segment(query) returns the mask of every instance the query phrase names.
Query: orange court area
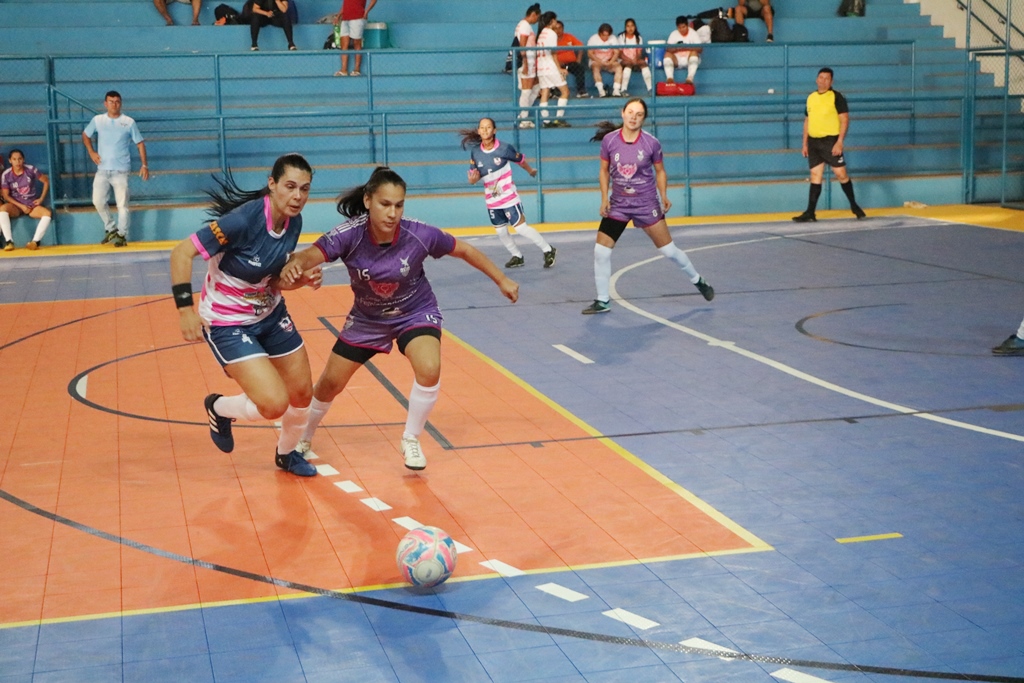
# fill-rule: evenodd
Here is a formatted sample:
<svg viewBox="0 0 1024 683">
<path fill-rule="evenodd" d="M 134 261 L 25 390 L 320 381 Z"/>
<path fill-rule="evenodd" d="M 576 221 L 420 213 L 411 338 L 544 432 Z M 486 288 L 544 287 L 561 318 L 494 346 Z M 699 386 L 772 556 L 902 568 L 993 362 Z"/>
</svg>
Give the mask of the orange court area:
<svg viewBox="0 0 1024 683">
<path fill-rule="evenodd" d="M 412 370 L 398 352 L 374 358 L 336 401 L 312 444 L 322 476 L 303 480 L 280 471 L 272 462 L 277 433 L 270 424 L 235 424 L 235 452 L 223 455 L 210 441 L 201 400 L 208 392 L 237 393 L 205 345 L 183 343 L 172 304 L 166 296 L 0 305 L 0 363 L 4 369 L 6 429 L 0 431 L 0 489 L 8 495 L 91 528 L 175 554 L 275 578 L 329 589 L 356 590 L 400 584 L 393 553 L 408 524 L 438 525 L 463 546 L 454 580 L 495 575 L 495 569 L 479 564 L 492 559 L 526 572 L 766 549 L 766 545 L 449 334 L 444 339 L 441 396 L 422 440 L 429 464 L 421 474 L 404 469 L 398 450 Z M 293 591 L 185 563 L 59 523 L 5 500 L 0 545 L 1 625 L 269 597 Z M 315 379 L 326 359 L 352 298 L 347 285 L 288 293 L 288 307 L 305 340 Z"/>
</svg>

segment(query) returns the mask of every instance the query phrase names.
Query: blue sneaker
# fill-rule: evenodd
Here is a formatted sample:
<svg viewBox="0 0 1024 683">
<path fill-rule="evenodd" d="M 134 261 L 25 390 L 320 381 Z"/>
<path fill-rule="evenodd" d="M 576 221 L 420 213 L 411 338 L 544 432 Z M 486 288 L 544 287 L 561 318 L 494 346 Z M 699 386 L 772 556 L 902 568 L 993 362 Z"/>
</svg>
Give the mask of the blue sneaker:
<svg viewBox="0 0 1024 683">
<path fill-rule="evenodd" d="M 1024 339 L 1019 338 L 1015 334 L 1008 337 L 1001 345 L 992 348 L 993 355 L 1002 356 L 1024 356 Z"/>
<path fill-rule="evenodd" d="M 275 464 L 280 468 L 288 472 L 297 476 L 310 477 L 318 475 L 315 466 L 305 460 L 302 454 L 298 450 L 294 450 L 288 454 L 281 454 L 277 453 L 275 448 Z"/>
<path fill-rule="evenodd" d="M 595 299 L 591 305 L 581 311 L 582 314 L 587 315 L 606 313 L 610 311 L 610 302 L 605 302 L 598 299 Z"/>
<path fill-rule="evenodd" d="M 233 451 L 234 443 L 231 424 L 234 420 L 231 418 L 220 416 L 213 407 L 216 400 L 223 395 L 214 393 L 207 396 L 204 401 L 205 408 L 209 419 L 210 435 L 213 442 L 222 452 L 229 453 Z"/>
</svg>

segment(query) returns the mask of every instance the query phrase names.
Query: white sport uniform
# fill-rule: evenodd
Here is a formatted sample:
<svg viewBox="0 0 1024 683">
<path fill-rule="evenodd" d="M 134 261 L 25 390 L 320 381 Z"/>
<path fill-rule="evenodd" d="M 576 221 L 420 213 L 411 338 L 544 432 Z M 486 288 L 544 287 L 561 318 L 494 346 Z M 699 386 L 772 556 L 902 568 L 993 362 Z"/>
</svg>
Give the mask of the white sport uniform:
<svg viewBox="0 0 1024 683">
<path fill-rule="evenodd" d="M 530 23 L 524 19 L 519 22 L 516 28 L 515 34 L 519 41 L 520 47 L 534 47 L 537 45 L 536 36 Z M 521 77 L 532 78 L 536 76 L 536 51 L 525 51 L 520 53 L 523 57 L 526 74 L 520 68 L 517 72 Z"/>
<path fill-rule="evenodd" d="M 562 87 L 567 83 L 550 48 L 537 51 L 537 58 L 536 67 L 539 84 L 541 89 Z M 550 28 L 545 28 L 541 32 L 537 42 L 538 47 L 557 48 L 558 42 L 557 34 Z"/>
<path fill-rule="evenodd" d="M 663 62 L 663 67 L 667 78 L 673 79 L 675 66 L 688 67 L 687 80 L 692 81 L 701 61 L 698 53 L 683 51 L 682 52 L 670 53 L 666 52 Z M 683 44 L 688 45 L 700 45 L 706 42 L 698 32 L 690 28 L 684 36 L 678 29 L 672 32 L 667 40 L 668 46 Z"/>
</svg>

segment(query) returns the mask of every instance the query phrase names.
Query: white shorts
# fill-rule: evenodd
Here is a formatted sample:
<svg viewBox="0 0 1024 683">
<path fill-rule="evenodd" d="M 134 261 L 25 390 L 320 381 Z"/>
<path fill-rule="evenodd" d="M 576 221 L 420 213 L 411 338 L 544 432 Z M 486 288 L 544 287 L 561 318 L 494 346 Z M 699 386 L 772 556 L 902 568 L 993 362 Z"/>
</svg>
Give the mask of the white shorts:
<svg viewBox="0 0 1024 683">
<path fill-rule="evenodd" d="M 531 51 L 529 52 L 521 52 L 524 62 L 522 66 L 517 69 L 520 78 L 533 78 L 537 76 L 536 65 L 536 51 Z M 526 74 L 523 73 L 523 68 L 526 68 Z"/>
<path fill-rule="evenodd" d="M 544 89 L 560 87 L 566 85 L 565 79 L 560 70 L 555 69 L 554 71 L 546 70 L 538 74 L 538 82 L 539 86 L 542 90 Z"/>
<path fill-rule="evenodd" d="M 356 19 L 352 20 L 343 20 L 340 24 L 340 37 L 349 37 L 353 40 L 361 40 L 363 36 L 364 30 L 367 22 L 366 19 Z"/>
</svg>

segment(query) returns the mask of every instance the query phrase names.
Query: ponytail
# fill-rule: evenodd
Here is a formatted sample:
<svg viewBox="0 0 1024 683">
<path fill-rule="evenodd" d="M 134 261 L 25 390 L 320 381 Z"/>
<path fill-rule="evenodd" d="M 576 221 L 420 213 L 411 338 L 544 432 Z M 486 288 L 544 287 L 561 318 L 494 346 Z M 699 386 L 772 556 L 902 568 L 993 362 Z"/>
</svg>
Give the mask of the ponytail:
<svg viewBox="0 0 1024 683">
<path fill-rule="evenodd" d="M 603 121 L 596 124 L 597 131 L 596 131 L 595 135 L 589 140 L 593 142 L 595 141 L 599 142 L 602 141 L 605 136 L 615 130 L 621 127 L 621 124 L 616 124 L 610 121 Z"/>
<path fill-rule="evenodd" d="M 212 176 L 219 189 L 203 191 L 211 200 L 211 207 L 207 209 L 207 213 L 216 218 L 222 217 L 245 203 L 261 198 L 269 194 L 269 187 L 265 186 L 259 190 L 247 191 L 240 189 L 234 178 L 229 167 L 223 177 Z M 313 169 L 305 158 L 297 153 L 289 153 L 279 157 L 272 168 L 270 177 L 277 183 L 284 174 L 287 168 L 292 168 L 309 173 L 312 178 Z"/>
<path fill-rule="evenodd" d="M 375 169 L 367 182 L 363 185 L 352 188 L 342 193 L 337 199 L 336 206 L 338 213 L 348 218 L 359 216 L 368 213 L 364 200 L 364 196 L 371 196 L 383 185 L 387 184 L 400 186 L 405 191 L 406 183 L 396 172 L 385 166 L 380 166 Z"/>
</svg>

